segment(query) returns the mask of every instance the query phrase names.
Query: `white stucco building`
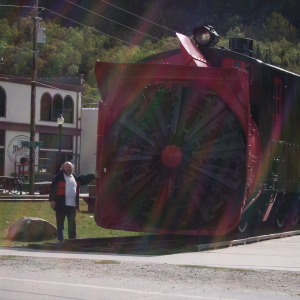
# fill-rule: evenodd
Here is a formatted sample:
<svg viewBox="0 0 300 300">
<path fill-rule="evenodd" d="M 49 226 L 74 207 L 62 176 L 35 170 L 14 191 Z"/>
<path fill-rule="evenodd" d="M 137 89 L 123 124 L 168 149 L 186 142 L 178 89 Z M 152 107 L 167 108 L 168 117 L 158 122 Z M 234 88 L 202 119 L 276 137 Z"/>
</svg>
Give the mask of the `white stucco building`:
<svg viewBox="0 0 300 300">
<path fill-rule="evenodd" d="M 82 131 L 81 140 L 80 171 L 82 174 L 86 174 L 91 173 L 91 170 L 95 170 L 96 164 L 96 156 L 97 148 L 96 150 L 97 138 L 97 130 L 98 112 L 98 108 L 82 108 Z"/>
<path fill-rule="evenodd" d="M 56 173 L 61 163 L 67 160 L 73 161 L 76 166 L 77 172 L 86 173 L 92 173 L 95 171 L 96 151 L 96 144 L 97 110 L 91 110 L 93 116 L 87 115 L 85 117 L 85 112 L 82 108 L 82 103 L 83 79 L 82 75 L 72 75 L 70 76 L 42 77 L 38 78 L 36 93 L 35 122 L 35 141 L 42 142 L 41 146 L 36 148 L 36 167 L 35 172 L 43 180 L 49 180 L 51 176 Z M 30 133 L 31 88 L 31 80 L 28 78 L 0 75 L 0 176 L 14 176 L 16 172 L 27 173 L 26 165 L 20 163 L 30 156 L 28 147 L 22 145 L 22 141 L 29 141 Z M 61 158 L 59 161 L 59 132 L 57 118 L 62 114 L 64 118 L 64 122 L 61 133 Z"/>
</svg>

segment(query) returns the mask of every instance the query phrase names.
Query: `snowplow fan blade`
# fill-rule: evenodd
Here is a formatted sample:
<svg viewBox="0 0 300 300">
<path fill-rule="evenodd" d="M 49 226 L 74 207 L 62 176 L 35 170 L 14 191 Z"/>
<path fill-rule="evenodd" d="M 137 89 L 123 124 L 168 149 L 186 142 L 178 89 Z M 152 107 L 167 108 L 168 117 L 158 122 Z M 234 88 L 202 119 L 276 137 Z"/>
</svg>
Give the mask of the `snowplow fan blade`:
<svg viewBox="0 0 300 300">
<path fill-rule="evenodd" d="M 209 68 L 202 68 L 183 66 L 147 64 L 113 64 L 97 62 L 95 72 L 103 102 L 99 111 L 97 169 L 101 169 L 101 179 L 97 185 L 97 197 L 95 213 L 96 223 L 102 227 L 123 230 L 186 234 L 223 234 L 233 229 L 238 223 L 246 191 L 247 173 L 247 128 L 249 123 L 247 75 L 237 69 Z"/>
</svg>

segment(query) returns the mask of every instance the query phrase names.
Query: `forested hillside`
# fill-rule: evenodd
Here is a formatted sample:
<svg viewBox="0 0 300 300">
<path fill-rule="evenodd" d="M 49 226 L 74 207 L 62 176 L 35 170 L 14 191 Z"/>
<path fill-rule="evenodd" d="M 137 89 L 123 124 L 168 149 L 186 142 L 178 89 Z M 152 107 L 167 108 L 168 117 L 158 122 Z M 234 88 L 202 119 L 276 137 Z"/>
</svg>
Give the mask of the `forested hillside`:
<svg viewBox="0 0 300 300">
<path fill-rule="evenodd" d="M 46 29 L 46 44 L 38 44 L 38 75 L 79 74 L 84 74 L 86 90 L 85 95 L 91 98 L 100 99 L 93 72 L 94 65 L 96 60 L 120 62 L 132 62 L 161 51 L 177 48 L 179 43 L 175 37 L 176 31 L 190 36 L 194 26 L 209 24 L 215 27 L 221 38 L 219 45 L 228 46 L 228 39 L 232 37 L 246 37 L 254 39 L 254 57 L 279 65 L 291 71 L 300 73 L 300 20 L 298 16 L 300 11 L 300 1 L 296 0 L 242 0 L 238 1 L 234 0 L 191 0 L 185 1 L 177 0 L 61 0 L 39 0 L 39 8 L 40 26 Z M 3 60 L 0 66 L 0 73 L 18 76 L 30 76 L 32 64 L 32 12 L 33 0 L 1 0 L 0 5 L 0 56 Z"/>
</svg>

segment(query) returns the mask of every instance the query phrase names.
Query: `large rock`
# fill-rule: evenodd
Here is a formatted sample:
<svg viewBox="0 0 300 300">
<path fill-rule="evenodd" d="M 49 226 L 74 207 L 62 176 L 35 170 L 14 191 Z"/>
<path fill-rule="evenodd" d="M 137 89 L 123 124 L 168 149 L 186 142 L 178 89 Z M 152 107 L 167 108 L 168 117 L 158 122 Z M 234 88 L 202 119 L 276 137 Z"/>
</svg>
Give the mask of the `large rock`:
<svg viewBox="0 0 300 300">
<path fill-rule="evenodd" d="M 14 241 L 25 241 L 23 242 L 38 241 L 52 239 L 56 236 L 56 227 L 51 224 L 45 220 L 37 218 L 29 217 L 22 217 L 17 221 L 9 228 L 8 233 L 6 239 Z"/>
</svg>

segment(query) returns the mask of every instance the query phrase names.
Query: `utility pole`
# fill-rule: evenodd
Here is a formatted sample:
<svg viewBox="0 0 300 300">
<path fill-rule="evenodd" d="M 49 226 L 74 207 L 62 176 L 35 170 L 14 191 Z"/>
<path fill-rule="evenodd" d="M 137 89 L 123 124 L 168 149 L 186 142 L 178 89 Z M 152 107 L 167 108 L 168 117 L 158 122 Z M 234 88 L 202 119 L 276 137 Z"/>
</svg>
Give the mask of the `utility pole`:
<svg viewBox="0 0 300 300">
<path fill-rule="evenodd" d="M 31 103 L 30 126 L 30 141 L 31 146 L 29 147 L 30 151 L 29 174 L 29 194 L 34 196 L 35 166 L 35 114 L 36 92 L 37 70 L 37 41 L 38 19 L 38 0 L 35 0 L 34 6 L 33 25 L 33 60 L 32 69 L 31 92 Z"/>
</svg>

